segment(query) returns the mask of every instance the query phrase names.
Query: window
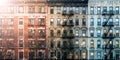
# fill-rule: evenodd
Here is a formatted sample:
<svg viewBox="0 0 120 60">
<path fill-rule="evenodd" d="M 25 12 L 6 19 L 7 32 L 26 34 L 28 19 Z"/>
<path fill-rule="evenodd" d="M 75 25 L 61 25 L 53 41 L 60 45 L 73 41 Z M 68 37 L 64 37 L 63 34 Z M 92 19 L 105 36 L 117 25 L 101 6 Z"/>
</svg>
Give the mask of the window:
<svg viewBox="0 0 120 60">
<path fill-rule="evenodd" d="M 24 11 L 24 7 L 20 6 L 22 7 L 19 7 L 19 13 L 23 13 Z"/>
<path fill-rule="evenodd" d="M 67 21 L 64 17 L 63 21 L 63 25 L 67 25 Z"/>
<path fill-rule="evenodd" d="M 73 7 L 69 7 L 69 13 L 72 14 L 73 14 Z"/>
<path fill-rule="evenodd" d="M 82 7 L 82 14 L 86 14 L 86 7 Z"/>
<path fill-rule="evenodd" d="M 119 30 L 117 28 L 116 33 L 116 37 L 119 37 Z"/>
<path fill-rule="evenodd" d="M 119 20 L 120 19 L 116 18 L 115 23 L 116 26 L 119 26 Z"/>
<path fill-rule="evenodd" d="M 82 18 L 82 26 L 86 26 L 86 18 Z"/>
<path fill-rule="evenodd" d="M 61 44 L 61 42 L 59 40 L 57 43 L 57 47 L 60 48 Z"/>
<path fill-rule="evenodd" d="M 101 52 L 97 52 L 97 59 L 101 59 Z"/>
<path fill-rule="evenodd" d="M 57 25 L 60 25 L 60 21 L 61 22 L 60 18 L 57 18 Z"/>
<path fill-rule="evenodd" d="M 81 44 L 81 47 L 85 48 L 86 46 L 86 41 L 84 39 Z"/>
<path fill-rule="evenodd" d="M 35 52 L 33 51 L 29 51 L 29 58 L 30 60 L 35 58 Z"/>
<path fill-rule="evenodd" d="M 116 48 L 119 48 L 119 40 L 116 40 L 115 45 Z"/>
<path fill-rule="evenodd" d="M 44 41 L 40 40 L 38 40 L 38 48 L 44 48 L 45 46 L 44 45 Z"/>
<path fill-rule="evenodd" d="M 23 47 L 23 40 L 19 40 L 19 47 Z"/>
<path fill-rule="evenodd" d="M 38 53 L 38 59 L 45 59 L 45 51 L 44 50 L 40 50 Z"/>
<path fill-rule="evenodd" d="M 97 48 L 101 48 L 101 41 L 99 40 L 97 40 Z"/>
<path fill-rule="evenodd" d="M 60 59 L 61 54 L 59 50 L 57 53 L 57 58 Z"/>
<path fill-rule="evenodd" d="M 98 26 L 101 26 L 101 20 L 102 19 L 98 18 L 97 23 Z"/>
<path fill-rule="evenodd" d="M 29 38 L 33 38 L 34 36 L 34 29 L 29 29 L 28 32 L 28 36 Z"/>
<path fill-rule="evenodd" d="M 94 48 L 94 40 L 91 40 L 90 44 L 90 48 Z"/>
<path fill-rule="evenodd" d="M 14 37 L 14 29 L 7 29 L 7 37 L 12 38 Z"/>
<path fill-rule="evenodd" d="M 51 39 L 50 43 L 50 47 L 53 48 L 54 47 L 54 43 Z"/>
<path fill-rule="evenodd" d="M 29 48 L 33 48 L 35 45 L 35 41 L 33 40 L 29 40 L 28 42 L 28 46 Z"/>
<path fill-rule="evenodd" d="M 82 30 L 82 36 L 86 36 L 86 30 Z"/>
<path fill-rule="evenodd" d="M 63 10 L 63 14 L 66 14 L 67 10 L 66 12 L 67 9 L 64 5 Z"/>
<path fill-rule="evenodd" d="M 113 20 L 114 19 L 110 18 L 109 23 L 109 25 L 113 25 Z"/>
<path fill-rule="evenodd" d="M 67 30 L 63 30 L 63 37 L 67 36 Z"/>
<path fill-rule="evenodd" d="M 109 7 L 109 13 L 112 14 L 113 14 L 113 7 Z"/>
<path fill-rule="evenodd" d="M 107 7 L 103 7 L 103 14 L 106 14 L 107 12 Z"/>
<path fill-rule="evenodd" d="M 90 30 L 90 37 L 94 37 L 94 31 L 92 30 Z"/>
<path fill-rule="evenodd" d="M 90 58 L 93 59 L 94 59 L 94 52 L 92 50 L 90 53 Z"/>
<path fill-rule="evenodd" d="M 50 7 L 50 14 L 54 14 L 54 7 Z"/>
<path fill-rule="evenodd" d="M 94 18 L 91 18 L 90 21 L 90 26 L 94 26 Z"/>
<path fill-rule="evenodd" d="M 28 10 L 29 13 L 35 13 L 35 8 L 32 6 L 30 6 Z"/>
<path fill-rule="evenodd" d="M 38 29 L 38 36 L 44 38 L 45 36 L 45 34 L 44 29 Z"/>
<path fill-rule="evenodd" d="M 57 36 L 60 36 L 61 34 L 61 30 L 57 30 Z"/>
<path fill-rule="evenodd" d="M 75 21 L 75 25 L 79 25 L 79 18 L 76 18 Z"/>
<path fill-rule="evenodd" d="M 50 25 L 53 25 L 54 23 L 54 19 L 52 17 L 50 20 Z"/>
<path fill-rule="evenodd" d="M 13 48 L 14 46 L 14 40 L 8 40 L 8 44 L 7 42 L 8 46 L 7 44 L 8 48 Z"/>
<path fill-rule="evenodd" d="M 21 52 L 23 51 L 19 52 L 19 59 L 23 59 L 23 52 Z"/>
<path fill-rule="evenodd" d="M 61 8 L 62 7 L 57 7 L 57 14 L 60 14 Z"/>
<path fill-rule="evenodd" d="M 76 14 L 79 14 L 79 7 L 76 7 L 75 10 L 76 10 Z"/>
<path fill-rule="evenodd" d="M 45 13 L 45 7 L 43 6 L 39 6 L 39 11 L 37 12 L 41 13 Z"/>
<path fill-rule="evenodd" d="M 53 37 L 54 35 L 54 30 L 50 30 L 50 36 Z"/>
<path fill-rule="evenodd" d="M 119 8 L 118 5 L 115 9 L 117 10 L 115 10 L 116 14 L 119 14 Z"/>
<path fill-rule="evenodd" d="M 55 56 L 55 52 L 51 52 L 50 55 L 51 59 L 52 58 Z"/>
<path fill-rule="evenodd" d="M 94 14 L 94 7 L 90 7 L 90 14 Z"/>
<path fill-rule="evenodd" d="M 103 20 L 103 25 L 107 24 L 107 19 L 105 17 Z"/>
<path fill-rule="evenodd" d="M 75 36 L 79 36 L 79 30 L 77 28 L 75 31 Z"/>
<path fill-rule="evenodd" d="M 44 20 L 44 18 L 38 18 L 38 25 L 42 26 L 45 25 Z"/>
<path fill-rule="evenodd" d="M 23 18 L 19 18 L 19 25 L 23 25 Z"/>
<path fill-rule="evenodd" d="M 69 25 L 73 25 L 73 19 L 71 17 L 69 20 Z"/>
<path fill-rule="evenodd" d="M 28 23 L 29 26 L 33 26 L 34 24 L 34 18 L 29 18 Z"/>
<path fill-rule="evenodd" d="M 101 8 L 99 7 L 97 7 L 97 14 L 101 14 Z"/>
<path fill-rule="evenodd" d="M 82 53 L 82 59 L 86 59 L 86 52 L 84 50 Z"/>
<path fill-rule="evenodd" d="M 14 22 L 13 18 L 8 18 L 8 25 L 13 26 Z"/>
<path fill-rule="evenodd" d="M 100 37 L 101 35 L 101 30 L 97 30 L 97 37 Z"/>
</svg>

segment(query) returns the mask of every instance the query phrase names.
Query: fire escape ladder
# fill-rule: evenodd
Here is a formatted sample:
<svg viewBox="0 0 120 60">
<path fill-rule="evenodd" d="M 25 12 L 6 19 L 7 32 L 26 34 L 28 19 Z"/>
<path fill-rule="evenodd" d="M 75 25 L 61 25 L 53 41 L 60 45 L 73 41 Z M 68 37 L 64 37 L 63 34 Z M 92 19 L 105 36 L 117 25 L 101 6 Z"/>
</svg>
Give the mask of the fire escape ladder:
<svg viewBox="0 0 120 60">
<path fill-rule="evenodd" d="M 105 15 L 109 16 L 107 21 L 103 24 L 103 27 L 107 27 L 108 30 L 107 29 L 106 36 L 105 36 L 105 39 L 109 39 L 109 41 L 106 40 L 107 43 L 105 44 L 105 48 L 104 47 L 105 54 L 103 59 L 106 60 L 106 59 L 110 59 L 110 57 L 109 57 L 112 52 L 113 49 L 115 48 L 113 47 L 113 39 L 114 39 L 114 34 L 113 34 L 113 31 L 112 34 L 110 35 L 110 31 L 113 26 L 113 21 L 112 24 L 110 24 L 110 19 L 114 14 L 112 13 L 111 15 L 109 12 L 108 14 L 102 14 L 104 17 Z M 111 37 L 113 38 L 111 39 Z M 111 44 L 110 44 L 111 43 Z M 109 57 L 109 58 L 108 57 Z"/>
</svg>

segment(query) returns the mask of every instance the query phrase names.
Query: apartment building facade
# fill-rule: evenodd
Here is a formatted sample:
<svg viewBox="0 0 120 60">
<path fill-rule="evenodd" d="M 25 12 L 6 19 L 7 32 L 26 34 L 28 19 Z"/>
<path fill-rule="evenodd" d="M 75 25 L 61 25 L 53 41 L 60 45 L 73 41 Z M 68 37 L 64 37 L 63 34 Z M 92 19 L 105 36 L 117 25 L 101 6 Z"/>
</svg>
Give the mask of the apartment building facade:
<svg viewBox="0 0 120 60">
<path fill-rule="evenodd" d="M 47 1 L 48 5 L 48 12 L 47 21 L 48 19 L 47 26 L 47 34 L 48 32 L 47 36 L 49 56 L 48 58 L 51 59 L 87 59 L 87 36 L 88 32 L 87 31 L 88 27 L 87 22 L 88 24 L 87 12 L 88 14 L 87 9 L 88 11 L 87 6 L 88 2 L 87 0 L 83 1 L 79 0 L 65 0 L 67 1 L 63 0 L 49 0 Z"/>
<path fill-rule="evenodd" d="M 92 59 L 110 59 L 119 60 L 120 58 L 120 51 L 119 53 L 120 45 L 120 38 L 119 40 L 120 34 L 119 36 L 120 30 L 119 32 L 120 25 L 119 27 L 120 23 L 119 25 L 120 22 L 119 17 L 120 19 L 119 15 L 120 13 L 119 13 L 120 8 L 118 7 L 120 7 L 119 3 L 120 5 L 120 0 L 98 0 L 100 1 L 96 0 L 89 0 L 88 5 L 88 36 L 91 38 L 88 38 L 88 53 L 89 57 L 87 58 Z M 105 37 L 105 35 L 107 32 L 107 35 L 105 39 L 102 37 Z M 107 56 L 107 58 L 104 57 Z"/>
<path fill-rule="evenodd" d="M 9 0 L 4 4 L 0 5 L 1 9 L 0 10 L 0 59 L 10 59 L 25 60 L 34 59 L 32 60 L 37 59 L 47 59 L 47 55 L 46 40 L 46 17 L 47 9 L 46 2 L 44 0 L 40 1 L 42 0 L 35 0 L 37 1 L 33 0 Z"/>
</svg>

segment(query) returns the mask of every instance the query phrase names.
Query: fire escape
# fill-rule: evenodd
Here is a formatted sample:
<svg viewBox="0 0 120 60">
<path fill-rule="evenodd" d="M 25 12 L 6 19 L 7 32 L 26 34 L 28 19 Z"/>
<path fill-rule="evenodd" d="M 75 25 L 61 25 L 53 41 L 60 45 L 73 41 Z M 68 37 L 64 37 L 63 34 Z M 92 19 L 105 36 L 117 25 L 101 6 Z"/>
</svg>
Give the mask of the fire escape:
<svg viewBox="0 0 120 60">
<path fill-rule="evenodd" d="M 74 47 L 72 39 L 74 38 L 74 36 L 72 28 L 74 25 L 72 18 L 71 18 L 74 14 L 74 13 L 71 9 L 68 14 L 66 11 L 63 11 L 62 16 L 63 16 L 67 19 L 64 19 L 62 25 L 61 25 L 63 28 L 62 40 L 63 39 L 67 41 L 63 41 L 62 50 L 63 48 L 63 54 L 62 58 L 73 59 L 72 52 Z"/>
<path fill-rule="evenodd" d="M 103 57 L 104 55 L 103 59 L 105 60 L 109 59 L 113 59 L 113 54 L 112 50 L 114 49 L 113 42 L 113 41 L 115 37 L 115 35 L 113 33 L 112 27 L 114 26 L 113 21 L 111 17 L 115 15 L 114 14 L 113 10 L 111 10 L 108 12 L 106 11 L 108 10 L 102 12 L 102 16 L 108 16 L 108 21 L 106 18 L 106 21 L 103 21 L 102 25 L 104 28 L 102 37 L 104 40 L 104 42 L 107 42 L 103 45 L 104 53 Z"/>
</svg>

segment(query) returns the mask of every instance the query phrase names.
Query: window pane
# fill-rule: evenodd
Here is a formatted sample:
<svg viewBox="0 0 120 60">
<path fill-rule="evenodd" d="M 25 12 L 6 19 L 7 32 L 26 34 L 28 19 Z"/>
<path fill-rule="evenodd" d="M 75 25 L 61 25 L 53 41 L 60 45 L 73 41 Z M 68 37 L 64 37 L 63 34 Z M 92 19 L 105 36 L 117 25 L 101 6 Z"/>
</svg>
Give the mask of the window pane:
<svg viewBox="0 0 120 60">
<path fill-rule="evenodd" d="M 64 5 L 63 10 L 63 14 L 66 14 L 66 11 L 67 9 Z"/>
<path fill-rule="evenodd" d="M 116 9 L 116 14 L 119 14 L 119 7 L 114 8 Z"/>
<path fill-rule="evenodd" d="M 79 25 L 79 19 L 77 17 L 75 20 L 75 25 Z"/>
<path fill-rule="evenodd" d="M 61 7 L 57 7 L 57 13 L 59 14 L 61 10 Z"/>
<path fill-rule="evenodd" d="M 54 23 L 54 19 L 52 17 L 50 20 L 50 25 L 53 25 Z"/>
<path fill-rule="evenodd" d="M 52 7 L 50 7 L 50 14 L 54 14 L 54 8 Z"/>
<path fill-rule="evenodd" d="M 103 7 L 103 14 L 106 14 L 107 12 L 107 7 Z"/>
<path fill-rule="evenodd" d="M 94 14 L 94 7 L 90 7 L 90 14 Z"/>
<path fill-rule="evenodd" d="M 91 18 L 90 21 L 90 26 L 94 26 L 94 18 Z"/>
<path fill-rule="evenodd" d="M 73 14 L 73 7 L 69 7 L 69 13 L 72 14 Z"/>
<path fill-rule="evenodd" d="M 84 18 L 82 18 L 82 26 L 86 26 L 86 19 Z"/>
<path fill-rule="evenodd" d="M 100 26 L 101 26 L 101 20 L 102 19 L 98 18 L 97 25 Z"/>
<path fill-rule="evenodd" d="M 115 25 L 118 26 L 119 26 L 119 20 L 120 19 L 116 18 Z"/>
<path fill-rule="evenodd" d="M 82 7 L 82 14 L 86 14 L 86 7 Z"/>
<path fill-rule="evenodd" d="M 97 14 L 101 14 L 101 8 L 99 7 L 97 7 Z"/>
<path fill-rule="evenodd" d="M 60 25 L 60 20 L 61 22 L 60 18 L 57 18 L 57 25 Z"/>
<path fill-rule="evenodd" d="M 79 7 L 76 7 L 76 14 L 80 13 L 79 12 Z"/>
</svg>

